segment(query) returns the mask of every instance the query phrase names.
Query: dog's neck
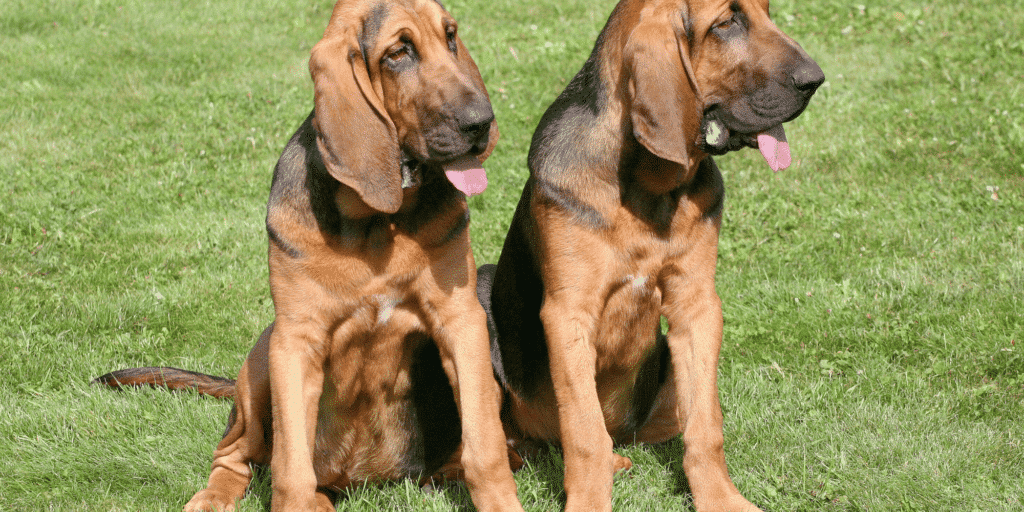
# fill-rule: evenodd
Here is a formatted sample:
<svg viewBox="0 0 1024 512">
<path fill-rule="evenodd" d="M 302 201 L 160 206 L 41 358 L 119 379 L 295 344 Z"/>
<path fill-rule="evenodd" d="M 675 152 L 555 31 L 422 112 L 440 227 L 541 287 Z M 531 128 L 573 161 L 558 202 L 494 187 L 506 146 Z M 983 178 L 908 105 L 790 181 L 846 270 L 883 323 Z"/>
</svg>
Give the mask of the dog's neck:
<svg viewBox="0 0 1024 512">
<path fill-rule="evenodd" d="M 692 181 L 703 159 L 696 161 L 691 158 L 690 165 L 685 165 L 657 157 L 640 144 L 635 142 L 636 152 L 636 158 L 634 164 L 629 168 L 632 176 L 619 178 L 631 181 L 637 186 L 654 195 L 668 194 L 686 185 Z"/>
<path fill-rule="evenodd" d="M 402 188 L 404 190 L 412 189 L 421 185 L 423 180 L 422 171 L 422 165 L 417 161 L 410 159 L 406 159 L 401 166 Z"/>
<path fill-rule="evenodd" d="M 335 201 L 337 209 L 342 216 L 351 219 L 361 219 L 381 214 L 381 213 L 369 207 L 353 189 L 339 182 L 335 195 Z M 405 159 L 399 168 L 402 182 L 403 201 L 399 212 L 408 210 L 416 200 L 418 191 L 424 180 L 423 165 L 414 159 Z"/>
</svg>

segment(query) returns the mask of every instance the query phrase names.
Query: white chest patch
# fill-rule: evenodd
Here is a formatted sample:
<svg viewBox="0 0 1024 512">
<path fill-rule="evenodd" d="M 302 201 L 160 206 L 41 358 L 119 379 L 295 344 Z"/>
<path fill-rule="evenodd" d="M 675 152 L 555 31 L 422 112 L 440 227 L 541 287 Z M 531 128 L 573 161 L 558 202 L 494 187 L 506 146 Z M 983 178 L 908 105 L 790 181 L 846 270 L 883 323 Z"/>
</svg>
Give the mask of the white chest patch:
<svg viewBox="0 0 1024 512">
<path fill-rule="evenodd" d="M 398 302 L 395 298 L 385 295 L 376 295 L 370 298 L 377 306 L 377 311 L 376 324 L 379 326 L 386 324 L 391 318 L 398 303 Z"/>
</svg>

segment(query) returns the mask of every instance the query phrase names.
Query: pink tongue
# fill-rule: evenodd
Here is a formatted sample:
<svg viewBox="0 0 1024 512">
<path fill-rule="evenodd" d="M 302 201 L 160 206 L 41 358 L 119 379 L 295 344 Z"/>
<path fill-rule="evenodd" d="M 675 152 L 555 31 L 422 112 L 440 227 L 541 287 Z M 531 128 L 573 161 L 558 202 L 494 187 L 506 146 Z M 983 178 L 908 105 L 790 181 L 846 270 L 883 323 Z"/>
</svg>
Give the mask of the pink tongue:
<svg viewBox="0 0 1024 512">
<path fill-rule="evenodd" d="M 757 139 L 759 150 L 772 170 L 776 172 L 786 168 L 791 164 L 791 157 L 789 147 L 783 126 L 781 124 L 757 135 Z"/>
<path fill-rule="evenodd" d="M 456 188 L 468 196 L 482 193 L 488 185 L 486 173 L 477 158 L 470 156 L 465 156 L 444 165 L 444 170 L 447 177 Z"/>
</svg>

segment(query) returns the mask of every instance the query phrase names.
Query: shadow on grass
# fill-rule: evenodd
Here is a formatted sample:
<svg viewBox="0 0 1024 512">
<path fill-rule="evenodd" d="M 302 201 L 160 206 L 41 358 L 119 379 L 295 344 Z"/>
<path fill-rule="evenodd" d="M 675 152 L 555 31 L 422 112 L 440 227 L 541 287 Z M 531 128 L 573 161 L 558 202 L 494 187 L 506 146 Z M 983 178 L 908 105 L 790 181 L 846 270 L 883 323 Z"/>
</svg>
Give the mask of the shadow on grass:
<svg viewBox="0 0 1024 512">
<path fill-rule="evenodd" d="M 682 466 L 682 458 L 684 450 L 682 440 L 678 437 L 657 445 L 644 445 L 648 451 L 661 466 L 669 468 L 672 479 L 672 485 L 671 494 L 683 499 L 684 503 L 692 503 L 692 492 Z"/>
<path fill-rule="evenodd" d="M 536 443 L 523 443 L 523 447 L 528 447 L 528 453 L 520 453 L 526 465 L 517 472 L 517 484 L 520 489 L 520 499 L 526 509 L 530 497 L 535 501 L 550 501 L 552 505 L 557 505 L 559 510 L 564 509 L 567 498 L 564 487 L 564 461 L 561 450 L 556 445 Z M 539 500 L 538 490 L 547 490 L 547 495 Z"/>
<path fill-rule="evenodd" d="M 448 481 L 436 486 L 429 485 L 420 487 L 411 479 L 379 483 L 366 483 L 341 491 L 327 493 L 338 510 L 382 510 L 401 505 L 393 497 L 404 495 L 408 502 L 416 502 L 440 500 L 456 511 L 470 511 L 475 510 L 468 490 L 462 481 Z M 269 467 L 255 466 L 254 476 L 247 490 L 246 498 L 251 504 L 244 510 L 261 510 L 267 512 L 271 511 L 271 473 Z"/>
<path fill-rule="evenodd" d="M 331 496 L 337 510 L 360 511 L 391 509 L 416 509 L 430 501 L 436 503 L 427 509 L 467 511 L 475 510 L 467 488 L 462 481 L 448 481 L 434 485 L 421 487 L 411 478 L 397 481 L 376 484 L 368 483 L 335 493 Z M 527 510 L 563 510 L 567 501 L 564 486 L 564 459 L 560 448 L 544 444 L 524 458 L 526 465 L 515 474 L 519 491 L 519 498 Z M 630 485 L 619 482 L 640 472 L 651 471 L 651 464 L 666 468 L 670 479 L 668 494 L 679 499 L 685 510 L 692 510 L 692 495 L 682 467 L 682 440 L 675 439 L 662 444 L 627 446 L 622 447 L 633 460 L 634 466 L 629 472 L 619 473 L 615 478 L 617 486 Z M 270 468 L 257 466 L 244 501 L 239 507 L 240 511 L 270 511 L 272 490 Z"/>
</svg>

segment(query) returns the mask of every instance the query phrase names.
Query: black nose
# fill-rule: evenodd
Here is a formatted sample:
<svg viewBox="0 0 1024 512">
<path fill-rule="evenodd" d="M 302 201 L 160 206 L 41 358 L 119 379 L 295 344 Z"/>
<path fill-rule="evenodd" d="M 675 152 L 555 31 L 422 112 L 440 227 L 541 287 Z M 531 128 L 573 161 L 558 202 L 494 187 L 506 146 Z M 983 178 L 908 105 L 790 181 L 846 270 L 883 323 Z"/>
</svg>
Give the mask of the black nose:
<svg viewBox="0 0 1024 512">
<path fill-rule="evenodd" d="M 486 136 L 489 132 L 490 126 L 494 118 L 492 114 L 489 118 L 486 118 L 478 122 L 467 123 L 460 126 L 460 130 L 468 140 L 474 141 L 478 139 L 482 136 Z"/>
<path fill-rule="evenodd" d="M 473 101 L 463 108 L 459 116 L 459 128 L 460 132 L 465 139 L 472 147 L 472 152 L 477 153 L 483 152 L 487 145 L 489 137 L 490 126 L 494 119 L 493 111 L 489 102 L 485 98 L 481 101 Z"/>
<path fill-rule="evenodd" d="M 819 86 L 826 80 L 823 72 L 819 66 L 812 60 L 809 59 L 792 74 L 794 86 L 799 90 L 809 95 L 814 93 Z"/>
</svg>

